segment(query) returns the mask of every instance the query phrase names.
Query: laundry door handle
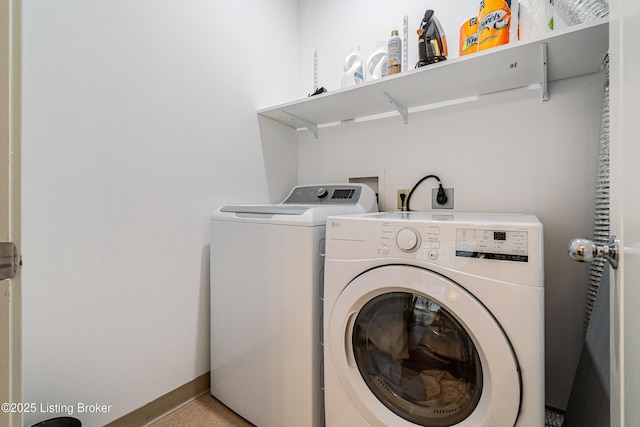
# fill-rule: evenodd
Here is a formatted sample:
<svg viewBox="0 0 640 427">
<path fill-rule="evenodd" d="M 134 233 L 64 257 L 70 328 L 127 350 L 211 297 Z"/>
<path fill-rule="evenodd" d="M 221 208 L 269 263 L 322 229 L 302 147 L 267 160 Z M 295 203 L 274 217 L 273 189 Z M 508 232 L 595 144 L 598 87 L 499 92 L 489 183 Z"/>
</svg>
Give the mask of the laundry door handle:
<svg viewBox="0 0 640 427">
<path fill-rule="evenodd" d="M 619 241 L 616 236 L 611 236 L 611 237 L 606 245 L 597 245 L 594 241 L 584 238 L 576 238 L 570 241 L 568 248 L 569 256 L 575 260 L 581 262 L 590 262 L 597 258 L 604 258 L 608 260 L 612 268 L 616 269 L 618 265 L 618 249 Z"/>
<path fill-rule="evenodd" d="M 349 366 L 353 368 L 357 367 L 356 360 L 355 360 L 353 343 L 352 338 L 353 329 L 355 321 L 356 313 L 354 312 L 349 315 L 346 325 L 344 339 L 344 345 L 346 361 Z"/>
</svg>

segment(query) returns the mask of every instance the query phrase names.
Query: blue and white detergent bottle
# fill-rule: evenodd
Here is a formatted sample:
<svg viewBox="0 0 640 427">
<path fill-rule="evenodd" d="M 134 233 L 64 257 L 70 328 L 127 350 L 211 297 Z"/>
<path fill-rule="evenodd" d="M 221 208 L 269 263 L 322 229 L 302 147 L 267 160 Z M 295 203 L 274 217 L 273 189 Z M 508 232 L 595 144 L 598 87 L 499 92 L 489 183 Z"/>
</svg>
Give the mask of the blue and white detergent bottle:
<svg viewBox="0 0 640 427">
<path fill-rule="evenodd" d="M 358 46 L 352 50 L 350 54 L 345 58 L 341 88 L 343 88 L 363 83 L 364 79 L 363 68 L 363 62 L 360 47 Z"/>
</svg>

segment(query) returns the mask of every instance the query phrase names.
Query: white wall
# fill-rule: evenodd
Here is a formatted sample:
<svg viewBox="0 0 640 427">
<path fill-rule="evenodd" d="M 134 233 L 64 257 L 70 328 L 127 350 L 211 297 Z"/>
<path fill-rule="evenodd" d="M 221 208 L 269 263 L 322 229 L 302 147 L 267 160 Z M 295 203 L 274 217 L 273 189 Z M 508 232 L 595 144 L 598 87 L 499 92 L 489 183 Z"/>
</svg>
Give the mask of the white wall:
<svg viewBox="0 0 640 427">
<path fill-rule="evenodd" d="M 275 201 L 283 197 L 297 179 L 296 146 L 280 142 L 262 142 L 255 109 L 295 98 L 297 57 L 297 6 L 295 0 L 249 1 L 93 0 L 24 1 L 23 8 L 23 313 L 24 402 L 75 405 L 79 402 L 112 405 L 108 414 L 75 414 L 86 425 L 104 425 L 209 371 L 208 218 L 211 211 L 225 203 Z M 56 413 L 25 414 L 25 425 L 53 417 Z M 271 125 L 269 133 L 286 135 L 290 131 Z"/>
<path fill-rule="evenodd" d="M 423 175 L 437 174 L 446 186 L 455 188 L 455 210 L 482 212 L 523 212 L 537 215 L 545 227 L 546 379 L 547 405 L 565 409 L 582 346 L 583 336 L 582 324 L 588 266 L 571 261 L 565 251 L 570 238 L 593 234 L 593 207 L 602 104 L 604 73 L 550 83 L 551 101 L 542 102 L 540 90 L 516 90 L 482 97 L 479 101 L 441 108 L 411 115 L 406 126 L 399 116 L 365 123 L 346 122 L 338 127 L 321 128 L 318 140 L 308 131 L 299 131 L 299 183 L 343 181 L 362 171 L 379 172 L 384 175 L 384 187 L 380 190 L 385 210 L 395 210 L 396 189 L 412 187 Z M 332 71 L 325 68 L 328 82 L 339 82 L 344 51 L 358 40 L 369 40 L 386 33 L 389 26 L 378 24 L 384 20 L 402 23 L 403 10 L 411 10 L 410 21 L 417 28 L 425 7 L 412 1 L 396 3 L 352 0 L 348 7 L 336 1 L 320 4 L 313 1 L 302 1 L 301 69 L 305 68 L 305 58 L 320 41 L 325 50 L 321 58 L 334 56 Z M 429 4 L 443 23 L 446 35 L 455 34 L 466 15 L 463 5 L 435 1 Z M 426 181 L 412 198 L 412 209 L 430 210 L 430 189 L 435 183 Z M 329 16 L 336 31 L 332 33 L 323 29 Z M 449 44 L 457 53 L 457 39 Z M 373 21 L 378 22 L 375 30 L 368 24 Z"/>
</svg>

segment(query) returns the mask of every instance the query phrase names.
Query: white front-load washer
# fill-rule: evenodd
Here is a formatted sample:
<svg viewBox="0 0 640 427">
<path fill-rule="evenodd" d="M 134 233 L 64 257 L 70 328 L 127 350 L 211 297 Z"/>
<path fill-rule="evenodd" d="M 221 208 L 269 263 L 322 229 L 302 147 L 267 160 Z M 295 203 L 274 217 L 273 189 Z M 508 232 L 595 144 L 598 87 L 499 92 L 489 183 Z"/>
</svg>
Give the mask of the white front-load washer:
<svg viewBox="0 0 640 427">
<path fill-rule="evenodd" d="M 325 266 L 324 331 L 325 414 L 327 427 L 395 426 L 544 427 L 544 290 L 541 222 L 533 215 L 398 212 L 328 218 Z"/>
<path fill-rule="evenodd" d="M 211 393 L 235 412 L 259 427 L 321 427 L 324 422 L 321 364 L 322 294 L 326 219 L 328 215 L 351 214 L 377 211 L 376 195 L 368 186 L 360 184 L 312 185 L 295 187 L 281 204 L 225 206 L 213 213 L 211 219 L 211 268 L 210 281 L 211 317 Z"/>
</svg>

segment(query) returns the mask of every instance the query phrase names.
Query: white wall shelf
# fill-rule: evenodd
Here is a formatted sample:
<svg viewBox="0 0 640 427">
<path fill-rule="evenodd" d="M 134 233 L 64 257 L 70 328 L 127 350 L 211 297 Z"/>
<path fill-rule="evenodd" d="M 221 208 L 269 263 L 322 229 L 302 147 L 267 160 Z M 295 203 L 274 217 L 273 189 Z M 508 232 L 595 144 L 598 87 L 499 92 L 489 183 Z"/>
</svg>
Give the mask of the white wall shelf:
<svg viewBox="0 0 640 427">
<path fill-rule="evenodd" d="M 542 93 L 541 100 L 548 99 L 547 82 L 589 74 L 599 71 L 608 48 L 608 19 L 604 19 L 570 27 L 560 31 L 555 31 L 548 36 L 518 42 L 401 73 L 355 86 L 259 110 L 258 114 L 295 128 L 309 128 L 317 138 L 319 125 L 398 111 L 408 122 L 406 110 L 451 101 L 507 90 L 540 85 Z"/>
</svg>

